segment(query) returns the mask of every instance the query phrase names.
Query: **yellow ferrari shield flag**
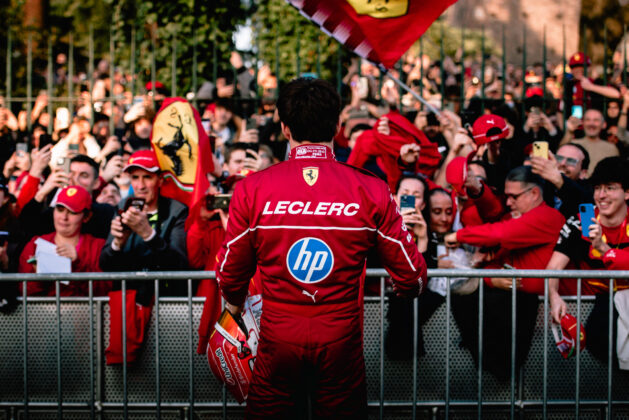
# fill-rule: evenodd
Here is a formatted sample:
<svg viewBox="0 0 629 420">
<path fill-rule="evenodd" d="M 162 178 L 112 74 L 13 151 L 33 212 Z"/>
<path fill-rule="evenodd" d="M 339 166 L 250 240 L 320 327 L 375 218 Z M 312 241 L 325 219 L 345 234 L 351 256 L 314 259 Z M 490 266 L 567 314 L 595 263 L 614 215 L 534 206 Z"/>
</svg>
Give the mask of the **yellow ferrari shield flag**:
<svg viewBox="0 0 629 420">
<path fill-rule="evenodd" d="M 201 120 L 197 111 L 183 98 L 167 98 L 155 117 L 151 138 L 151 142 L 163 174 L 164 182 L 160 192 L 164 196 L 176 199 L 191 206 L 201 197 L 205 194 L 209 186 L 206 174 L 213 171 L 213 165 L 209 140 L 201 124 Z"/>
</svg>

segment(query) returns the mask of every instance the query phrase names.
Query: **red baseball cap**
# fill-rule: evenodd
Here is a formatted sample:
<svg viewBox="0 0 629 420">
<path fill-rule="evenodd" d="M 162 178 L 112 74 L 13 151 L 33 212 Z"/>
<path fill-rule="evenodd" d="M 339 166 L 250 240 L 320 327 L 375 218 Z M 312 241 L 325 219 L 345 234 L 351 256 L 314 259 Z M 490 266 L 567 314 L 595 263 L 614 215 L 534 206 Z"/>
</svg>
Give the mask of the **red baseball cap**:
<svg viewBox="0 0 629 420">
<path fill-rule="evenodd" d="M 577 344 L 576 338 L 577 334 L 577 321 L 575 317 L 569 314 L 565 314 L 561 319 L 560 327 L 561 329 L 561 336 L 557 324 L 551 323 L 551 327 L 557 348 L 564 358 L 567 359 L 574 355 Z M 580 330 L 580 351 L 583 351 L 586 345 L 586 339 L 583 325 L 581 323 Z"/>
<path fill-rule="evenodd" d="M 466 180 L 467 176 L 467 165 L 468 159 L 464 157 L 456 157 L 449 163 L 446 169 L 446 180 L 452 187 L 455 192 L 461 195 L 465 195 L 464 187 L 463 186 Z"/>
<path fill-rule="evenodd" d="M 479 146 L 498 140 L 505 138 L 509 133 L 508 126 L 503 118 L 494 114 L 480 116 L 474 123 L 472 129 L 474 142 Z"/>
<path fill-rule="evenodd" d="M 60 205 L 67 208 L 74 213 L 79 213 L 91 208 L 92 202 L 92 198 L 88 191 L 82 187 L 77 185 L 74 185 L 63 188 L 58 195 L 56 201 L 56 206 Z"/>
<path fill-rule="evenodd" d="M 525 95 L 526 99 L 534 96 L 538 96 L 543 97 L 544 93 L 542 88 L 538 86 L 535 86 L 527 88 Z"/>
<path fill-rule="evenodd" d="M 127 164 L 122 171 L 127 172 L 134 168 L 140 168 L 152 173 L 156 173 L 160 171 L 159 163 L 155 154 L 152 150 L 141 150 L 133 153 L 130 157 Z"/>
<path fill-rule="evenodd" d="M 569 66 L 571 67 L 580 66 L 584 66 L 586 63 L 589 67 L 591 65 L 591 61 L 589 57 L 583 53 L 581 52 L 577 52 L 570 57 L 569 62 Z"/>
<path fill-rule="evenodd" d="M 156 91 L 165 90 L 165 88 L 164 84 L 158 81 L 156 81 L 155 84 L 155 89 Z M 153 85 L 151 81 L 150 81 L 145 84 L 145 89 L 148 91 L 152 91 L 153 87 Z"/>
</svg>

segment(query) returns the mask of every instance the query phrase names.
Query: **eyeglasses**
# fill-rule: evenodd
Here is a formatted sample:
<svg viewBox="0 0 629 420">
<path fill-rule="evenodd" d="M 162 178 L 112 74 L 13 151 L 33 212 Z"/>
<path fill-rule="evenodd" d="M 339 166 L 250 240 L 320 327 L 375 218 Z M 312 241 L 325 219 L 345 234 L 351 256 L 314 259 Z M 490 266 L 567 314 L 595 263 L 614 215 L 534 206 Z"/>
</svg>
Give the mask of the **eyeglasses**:
<svg viewBox="0 0 629 420">
<path fill-rule="evenodd" d="M 613 193 L 621 189 L 621 186 L 617 184 L 600 184 L 595 186 L 594 187 L 594 191 L 599 192 L 604 192 Z"/>
<path fill-rule="evenodd" d="M 566 165 L 574 167 L 578 166 L 577 165 L 580 161 L 580 159 L 562 156 L 563 155 L 555 155 L 555 157 L 556 161 L 560 164 L 564 162 L 565 160 Z"/>
<path fill-rule="evenodd" d="M 510 198 L 514 200 L 515 201 L 521 196 L 532 189 L 534 187 L 531 187 L 519 193 L 515 194 L 505 194 L 505 196 L 507 200 Z"/>
</svg>

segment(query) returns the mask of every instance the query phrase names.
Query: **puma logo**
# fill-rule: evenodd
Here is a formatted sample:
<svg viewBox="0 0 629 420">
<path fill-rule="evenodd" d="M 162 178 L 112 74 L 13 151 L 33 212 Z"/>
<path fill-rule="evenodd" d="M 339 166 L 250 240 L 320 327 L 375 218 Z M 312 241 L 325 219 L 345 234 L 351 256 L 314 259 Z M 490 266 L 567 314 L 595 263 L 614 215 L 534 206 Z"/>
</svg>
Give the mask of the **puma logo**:
<svg viewBox="0 0 629 420">
<path fill-rule="evenodd" d="M 313 302 L 316 303 L 315 295 L 317 294 L 318 290 L 315 291 L 313 295 L 305 290 L 302 290 L 302 294 L 309 296 L 311 299 L 312 297 Z"/>
</svg>

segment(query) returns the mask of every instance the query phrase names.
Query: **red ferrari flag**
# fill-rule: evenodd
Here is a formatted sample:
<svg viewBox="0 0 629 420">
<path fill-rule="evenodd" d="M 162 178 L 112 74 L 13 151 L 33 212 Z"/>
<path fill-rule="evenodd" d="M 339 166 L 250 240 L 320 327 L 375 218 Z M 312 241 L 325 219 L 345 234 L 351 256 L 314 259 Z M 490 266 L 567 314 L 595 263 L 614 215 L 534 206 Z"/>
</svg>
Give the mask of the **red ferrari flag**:
<svg viewBox="0 0 629 420">
<path fill-rule="evenodd" d="M 159 162 L 163 175 L 162 195 L 175 199 L 191 207 L 208 192 L 209 181 L 206 175 L 214 170 L 209 139 L 202 126 L 199 114 L 184 98 L 166 98 L 155 118 L 151 135 L 151 142 Z"/>
<path fill-rule="evenodd" d="M 287 0 L 305 16 L 320 26 L 322 30 L 330 35 L 362 57 L 391 68 L 408 49 L 448 7 L 456 2 L 456 0 L 293 0 Z"/>
</svg>

